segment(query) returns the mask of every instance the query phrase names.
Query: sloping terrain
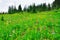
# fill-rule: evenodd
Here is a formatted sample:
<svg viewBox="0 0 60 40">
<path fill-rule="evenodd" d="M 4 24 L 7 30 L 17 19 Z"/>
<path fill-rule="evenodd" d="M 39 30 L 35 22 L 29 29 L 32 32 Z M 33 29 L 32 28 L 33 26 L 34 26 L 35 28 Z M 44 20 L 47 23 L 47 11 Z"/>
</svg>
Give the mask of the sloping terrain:
<svg viewBox="0 0 60 40">
<path fill-rule="evenodd" d="M 0 40 L 60 40 L 60 13 L 58 9 L 58 11 L 54 10 L 56 11 L 51 11 L 47 12 L 49 11 L 44 12 L 32 13 L 34 14 L 25 12 L 21 13 L 9 14 L 4 14 L 0 15 Z M 3 16 L 3 20 L 2 22 L 2 18 Z"/>
</svg>

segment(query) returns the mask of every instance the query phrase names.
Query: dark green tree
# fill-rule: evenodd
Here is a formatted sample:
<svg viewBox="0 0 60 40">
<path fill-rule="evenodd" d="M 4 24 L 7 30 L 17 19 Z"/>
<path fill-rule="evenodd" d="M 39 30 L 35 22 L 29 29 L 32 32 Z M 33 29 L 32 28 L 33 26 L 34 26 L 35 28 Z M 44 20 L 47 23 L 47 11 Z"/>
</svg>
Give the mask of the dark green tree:
<svg viewBox="0 0 60 40">
<path fill-rule="evenodd" d="M 8 13 L 11 14 L 11 7 L 9 5 Z"/>
<path fill-rule="evenodd" d="M 52 8 L 60 8 L 60 0 L 55 0 L 52 5 Z"/>
<path fill-rule="evenodd" d="M 14 6 L 13 11 L 13 13 L 16 13 L 17 11 L 16 6 Z"/>
<path fill-rule="evenodd" d="M 23 11 L 27 11 L 26 5 L 23 10 Z"/>
<path fill-rule="evenodd" d="M 27 12 L 32 12 L 32 11 L 33 8 L 31 4 L 29 7 L 28 5 Z"/>
<path fill-rule="evenodd" d="M 37 11 L 41 12 L 42 10 L 43 12 L 43 7 L 42 9 L 43 5 L 41 4 L 36 6 Z"/>
<path fill-rule="evenodd" d="M 35 2 L 33 5 L 32 12 L 35 13 L 36 13 L 36 9 Z"/>
<path fill-rule="evenodd" d="M 42 8 L 43 11 L 46 11 L 47 10 L 47 6 L 46 3 L 43 3 Z"/>
<path fill-rule="evenodd" d="M 20 4 L 18 7 L 18 12 L 22 12 L 22 8 Z"/>
<path fill-rule="evenodd" d="M 16 6 L 9 6 L 8 13 L 11 14 L 18 12 L 17 11 Z"/>
<path fill-rule="evenodd" d="M 11 6 L 11 12 L 13 15 L 14 11 L 14 6 Z"/>
<path fill-rule="evenodd" d="M 4 17 L 2 15 L 1 20 L 2 21 L 4 21 Z"/>
<path fill-rule="evenodd" d="M 48 4 L 48 5 L 48 9 L 50 12 L 51 8 L 50 4 Z"/>
<path fill-rule="evenodd" d="M 28 6 L 27 11 L 28 12 L 36 13 L 36 8 L 35 4 Z"/>
</svg>

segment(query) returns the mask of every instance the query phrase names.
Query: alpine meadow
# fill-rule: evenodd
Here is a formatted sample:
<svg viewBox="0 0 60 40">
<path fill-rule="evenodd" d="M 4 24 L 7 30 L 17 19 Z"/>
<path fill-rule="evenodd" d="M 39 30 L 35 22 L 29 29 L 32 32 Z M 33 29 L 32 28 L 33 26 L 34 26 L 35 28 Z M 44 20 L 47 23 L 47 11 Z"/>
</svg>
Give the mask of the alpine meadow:
<svg viewBox="0 0 60 40">
<path fill-rule="evenodd" d="M 5 12 L 1 13 L 0 16 L 0 40 L 60 40 L 60 0 L 56 0 L 54 1 L 52 2 L 54 3 L 46 5 L 46 3 L 43 3 L 39 5 L 35 5 L 35 3 L 27 7 L 24 7 L 23 11 L 21 5 L 18 6 L 18 10 L 16 7 L 17 6 L 9 6 L 8 12 L 7 13 Z"/>
</svg>

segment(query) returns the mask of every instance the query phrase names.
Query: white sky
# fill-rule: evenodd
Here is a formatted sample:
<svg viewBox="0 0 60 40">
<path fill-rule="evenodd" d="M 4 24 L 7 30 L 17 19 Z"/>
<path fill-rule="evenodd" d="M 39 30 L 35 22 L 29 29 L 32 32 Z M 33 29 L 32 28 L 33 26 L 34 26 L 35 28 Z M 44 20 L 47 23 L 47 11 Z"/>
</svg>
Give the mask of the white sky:
<svg viewBox="0 0 60 40">
<path fill-rule="evenodd" d="M 26 6 L 27 6 L 34 3 L 37 5 L 43 3 L 47 2 L 46 3 L 48 4 L 49 2 L 50 4 L 55 0 L 0 0 L 0 12 L 7 12 L 8 11 L 8 7 L 12 5 L 16 6 L 17 8 L 20 3 L 23 9 L 25 5 Z"/>
</svg>

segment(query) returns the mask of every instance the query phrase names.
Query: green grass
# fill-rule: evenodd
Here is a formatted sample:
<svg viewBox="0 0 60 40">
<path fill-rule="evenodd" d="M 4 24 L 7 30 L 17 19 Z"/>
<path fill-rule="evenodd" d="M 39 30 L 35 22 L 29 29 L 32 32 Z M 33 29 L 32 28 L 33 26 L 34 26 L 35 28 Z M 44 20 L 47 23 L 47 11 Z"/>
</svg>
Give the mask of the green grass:
<svg viewBox="0 0 60 40">
<path fill-rule="evenodd" d="M 33 13 L 35 14 L 25 12 L 21 13 L 9 14 L 4 14 L 0 15 L 0 40 L 60 40 L 60 13 L 58 9 L 58 12 L 54 11 L 51 11 L 47 12 L 49 11 L 43 12 Z M 3 15 L 4 19 L 4 21 L 1 20 Z"/>
</svg>

